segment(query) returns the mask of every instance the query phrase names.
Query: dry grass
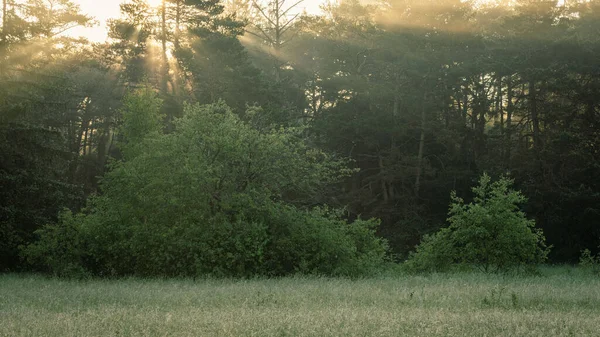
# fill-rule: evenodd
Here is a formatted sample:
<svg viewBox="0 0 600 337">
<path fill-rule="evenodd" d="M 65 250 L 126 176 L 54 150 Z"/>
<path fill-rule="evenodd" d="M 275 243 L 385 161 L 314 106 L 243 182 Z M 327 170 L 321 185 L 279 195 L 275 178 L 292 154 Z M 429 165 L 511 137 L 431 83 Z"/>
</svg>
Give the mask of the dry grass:
<svg viewBox="0 0 600 337">
<path fill-rule="evenodd" d="M 544 277 L 509 277 L 496 275 L 466 274 L 385 277 L 357 280 L 314 278 L 294 278 L 251 280 L 147 280 L 137 279 L 76 281 L 49 279 L 38 276 L 8 275 L 0 276 L 0 336 L 462 336 L 600 336 L 600 277 L 578 270 L 566 268 L 544 269 Z"/>
</svg>

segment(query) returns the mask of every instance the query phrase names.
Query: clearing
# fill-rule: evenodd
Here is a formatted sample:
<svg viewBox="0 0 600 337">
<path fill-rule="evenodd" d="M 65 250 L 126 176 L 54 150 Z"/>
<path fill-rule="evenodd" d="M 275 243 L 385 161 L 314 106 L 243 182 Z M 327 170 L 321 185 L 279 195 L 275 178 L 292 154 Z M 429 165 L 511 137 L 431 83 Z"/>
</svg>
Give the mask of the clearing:
<svg viewBox="0 0 600 337">
<path fill-rule="evenodd" d="M 472 273 L 452 274 L 435 274 L 427 276 L 390 276 L 359 280 L 301 277 L 243 280 L 160 280 L 152 279 L 90 280 L 84 281 L 52 279 L 34 275 L 0 275 L 0 336 L 462 336 L 600 336 L 600 277 L 584 270 L 565 267 L 543 268 L 541 276 L 509 276 Z"/>
</svg>

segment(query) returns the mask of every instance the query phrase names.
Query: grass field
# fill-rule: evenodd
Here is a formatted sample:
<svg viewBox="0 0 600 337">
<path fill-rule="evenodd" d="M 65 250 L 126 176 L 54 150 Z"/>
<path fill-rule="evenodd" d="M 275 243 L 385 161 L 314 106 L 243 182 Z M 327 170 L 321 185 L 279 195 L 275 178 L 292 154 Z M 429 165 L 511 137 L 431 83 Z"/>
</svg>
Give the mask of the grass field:
<svg viewBox="0 0 600 337">
<path fill-rule="evenodd" d="M 239 280 L 152 280 L 138 279 L 81 281 L 52 279 L 29 275 L 0 275 L 0 336 L 462 336 L 600 336 L 600 278 L 582 270 L 567 268 L 546 268 L 541 276 L 523 277 L 479 274 L 475 273 L 421 276 L 393 276 L 356 280 L 316 278 L 298 278 Z"/>
</svg>

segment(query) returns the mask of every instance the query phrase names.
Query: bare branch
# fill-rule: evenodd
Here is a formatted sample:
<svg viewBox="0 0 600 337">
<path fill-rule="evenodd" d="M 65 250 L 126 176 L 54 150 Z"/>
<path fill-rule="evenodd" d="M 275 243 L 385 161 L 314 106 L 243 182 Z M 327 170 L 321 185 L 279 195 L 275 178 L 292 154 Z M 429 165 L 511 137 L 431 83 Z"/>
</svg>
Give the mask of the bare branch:
<svg viewBox="0 0 600 337">
<path fill-rule="evenodd" d="M 277 26 L 277 24 L 271 20 L 271 19 L 257 3 L 256 1 L 253 1 L 253 3 L 256 9 L 258 9 L 265 19 L 267 19 L 273 26 Z"/>
<path fill-rule="evenodd" d="M 287 26 L 289 30 L 289 28 L 288 26 L 298 17 L 300 13 L 299 13 L 297 14 L 291 19 L 280 28 L 281 33 L 285 32 L 286 30 L 286 28 Z"/>
<path fill-rule="evenodd" d="M 249 30 L 246 30 L 244 31 L 259 38 L 263 38 L 268 40 L 271 44 L 274 44 L 273 40 L 267 35 L 266 34 L 260 27 L 256 27 L 262 32 L 262 35 L 260 34 L 255 33 Z"/>
<path fill-rule="evenodd" d="M 304 1 L 305 0 L 301 0 L 295 3 L 295 4 L 291 6 L 283 12 L 280 16 L 281 17 L 287 14 L 288 10 L 289 11 Z M 283 5 L 283 2 L 282 3 Z"/>
</svg>

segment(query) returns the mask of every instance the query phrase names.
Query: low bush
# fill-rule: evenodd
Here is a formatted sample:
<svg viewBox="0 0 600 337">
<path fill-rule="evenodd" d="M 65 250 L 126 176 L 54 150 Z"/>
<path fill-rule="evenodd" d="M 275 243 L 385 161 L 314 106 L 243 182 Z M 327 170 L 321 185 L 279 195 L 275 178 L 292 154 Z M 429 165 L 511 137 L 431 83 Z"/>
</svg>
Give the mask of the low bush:
<svg viewBox="0 0 600 337">
<path fill-rule="evenodd" d="M 600 274 L 600 254 L 593 255 L 592 252 L 588 249 L 583 249 L 585 250 L 581 251 L 581 255 L 579 261 L 579 266 L 585 269 L 590 270 L 595 274 Z"/>
<path fill-rule="evenodd" d="M 84 260 L 88 255 L 84 245 L 80 231 L 81 215 L 73 215 L 69 210 L 65 210 L 60 213 L 56 224 L 48 224 L 37 230 L 35 234 L 39 239 L 21 250 L 21 254 L 24 258 L 35 270 L 50 273 L 56 276 L 81 277 L 88 276 Z"/>
<path fill-rule="evenodd" d="M 379 222 L 373 220 L 357 220 L 349 224 L 340 218 L 339 214 L 325 209 L 302 210 L 284 205 L 278 205 L 269 212 L 268 217 L 269 229 L 271 238 L 265 258 L 269 274 L 283 275 L 298 272 L 305 274 L 338 275 L 356 276 L 373 273 L 384 265 L 387 250 L 387 245 L 385 241 L 377 237 L 374 231 Z"/>
</svg>

